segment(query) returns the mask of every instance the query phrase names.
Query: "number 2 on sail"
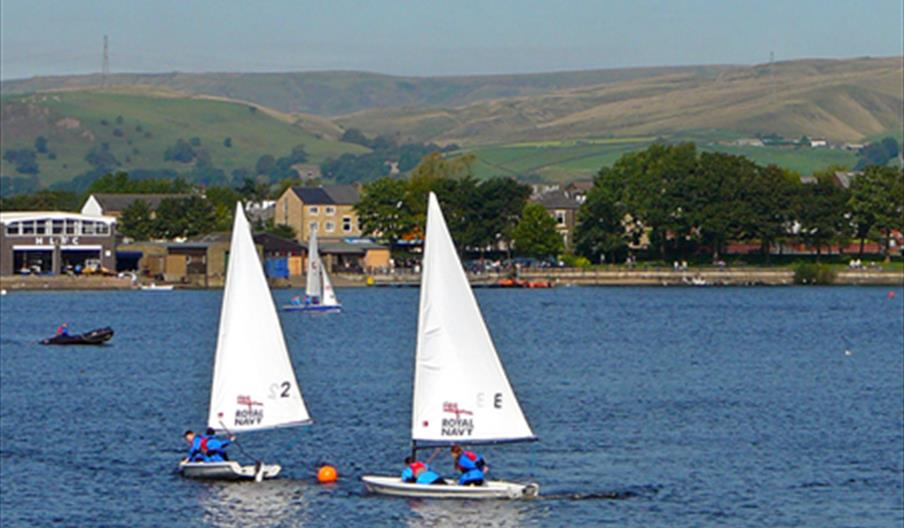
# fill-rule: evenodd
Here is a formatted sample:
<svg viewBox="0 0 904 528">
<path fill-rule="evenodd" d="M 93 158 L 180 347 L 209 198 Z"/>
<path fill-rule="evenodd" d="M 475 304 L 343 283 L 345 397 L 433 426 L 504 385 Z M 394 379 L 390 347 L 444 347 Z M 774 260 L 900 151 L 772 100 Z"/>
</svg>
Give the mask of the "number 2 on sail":
<svg viewBox="0 0 904 528">
<path fill-rule="evenodd" d="M 285 381 L 280 384 L 275 383 L 270 386 L 270 390 L 269 399 L 276 399 L 277 397 L 276 393 L 279 388 L 282 387 L 282 391 L 279 396 L 281 398 L 288 398 L 291 385 L 289 381 Z"/>
</svg>

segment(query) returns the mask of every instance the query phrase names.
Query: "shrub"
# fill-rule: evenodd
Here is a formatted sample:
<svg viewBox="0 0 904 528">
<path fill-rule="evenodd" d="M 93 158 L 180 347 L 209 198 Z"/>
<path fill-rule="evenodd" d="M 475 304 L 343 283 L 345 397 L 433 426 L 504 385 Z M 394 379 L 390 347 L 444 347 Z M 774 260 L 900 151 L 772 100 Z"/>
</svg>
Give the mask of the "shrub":
<svg viewBox="0 0 904 528">
<path fill-rule="evenodd" d="M 571 267 L 582 268 L 589 267 L 591 264 L 590 260 L 585 257 L 572 254 L 566 254 L 561 256 L 560 260 L 564 263 L 566 267 Z"/>
<path fill-rule="evenodd" d="M 834 283 L 836 275 L 834 269 L 830 266 L 825 264 L 807 263 L 799 263 L 794 268 L 794 280 L 795 284 L 810 284 L 825 285 Z"/>
</svg>

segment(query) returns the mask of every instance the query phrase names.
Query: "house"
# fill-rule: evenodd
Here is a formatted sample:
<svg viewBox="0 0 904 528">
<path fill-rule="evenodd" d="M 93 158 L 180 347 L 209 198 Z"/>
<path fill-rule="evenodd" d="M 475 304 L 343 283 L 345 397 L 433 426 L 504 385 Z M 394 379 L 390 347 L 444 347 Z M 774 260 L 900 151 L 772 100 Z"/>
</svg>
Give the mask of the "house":
<svg viewBox="0 0 904 528">
<path fill-rule="evenodd" d="M 90 195 L 81 209 L 81 214 L 89 216 L 110 216 L 115 218 L 119 218 L 124 210 L 136 201 L 140 200 L 146 202 L 151 211 L 156 211 L 162 201 L 167 198 L 178 199 L 188 198 L 192 195 L 184 194 L 139 194 L 117 193 L 96 193 Z"/>
<path fill-rule="evenodd" d="M 543 206 L 551 216 L 555 219 L 557 230 L 562 237 L 566 250 L 572 249 L 574 241 L 574 231 L 577 221 L 577 212 L 581 204 L 578 200 L 569 196 L 565 191 L 559 190 L 553 190 L 542 194 L 534 199 L 535 202 Z"/>
<path fill-rule="evenodd" d="M 565 186 L 564 191 L 567 196 L 576 200 L 580 203 L 583 204 L 586 198 L 587 193 L 593 188 L 594 182 L 591 180 L 581 180 L 572 182 Z"/>
<path fill-rule="evenodd" d="M 827 140 L 822 138 L 811 138 L 809 142 L 811 148 L 823 148 L 828 146 Z"/>
<path fill-rule="evenodd" d="M 294 230 L 296 241 L 307 242 L 312 230 L 316 230 L 320 240 L 328 241 L 352 237 L 360 237 L 361 233 L 358 216 L 354 208 L 361 198 L 357 188 L 351 185 L 331 185 L 318 187 L 289 187 L 277 200 L 273 216 L 275 225 L 288 225 Z"/>
<path fill-rule="evenodd" d="M 856 171 L 836 171 L 833 176 L 834 176 L 834 182 L 837 186 L 845 189 L 849 189 L 852 184 L 857 177 L 863 173 Z"/>
</svg>

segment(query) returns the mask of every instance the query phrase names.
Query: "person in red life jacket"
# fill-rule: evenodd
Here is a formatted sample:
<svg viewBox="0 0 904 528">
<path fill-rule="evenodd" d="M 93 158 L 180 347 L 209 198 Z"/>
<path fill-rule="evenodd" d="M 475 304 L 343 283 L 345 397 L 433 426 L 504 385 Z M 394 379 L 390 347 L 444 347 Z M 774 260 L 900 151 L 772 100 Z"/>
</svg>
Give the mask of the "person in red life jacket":
<svg viewBox="0 0 904 528">
<path fill-rule="evenodd" d="M 207 461 L 207 457 L 206 452 L 207 448 L 206 444 L 208 439 L 205 436 L 197 434 L 190 430 L 188 430 L 183 435 L 186 442 L 190 445 L 188 455 L 185 460 L 189 462 L 203 462 Z"/>
<path fill-rule="evenodd" d="M 483 457 L 469 450 L 463 450 L 460 445 L 454 444 L 450 449 L 455 465 L 456 470 L 460 471 L 461 475 L 459 479 L 459 484 L 467 486 L 477 486 L 483 484 L 485 473 L 489 470 Z"/>
<path fill-rule="evenodd" d="M 208 428 L 205 435 L 202 440 L 202 449 L 207 458 L 206 460 L 210 462 L 221 462 L 230 460 L 224 448 L 231 444 L 235 437 L 231 436 L 225 439 L 216 437 L 216 431 L 212 428 Z"/>
<path fill-rule="evenodd" d="M 415 457 L 410 456 L 405 458 L 404 462 L 406 466 L 401 475 L 402 480 L 407 483 L 428 484 L 446 484 L 445 480 L 425 463 L 417 460 Z"/>
<path fill-rule="evenodd" d="M 56 336 L 69 336 L 68 324 L 67 323 L 63 323 L 57 328 L 56 332 Z"/>
</svg>

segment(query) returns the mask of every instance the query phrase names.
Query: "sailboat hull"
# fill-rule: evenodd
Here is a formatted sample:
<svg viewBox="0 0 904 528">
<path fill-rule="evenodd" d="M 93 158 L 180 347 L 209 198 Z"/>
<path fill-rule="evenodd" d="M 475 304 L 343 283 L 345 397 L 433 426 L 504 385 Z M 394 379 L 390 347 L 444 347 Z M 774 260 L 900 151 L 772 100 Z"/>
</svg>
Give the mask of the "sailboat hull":
<svg viewBox="0 0 904 528">
<path fill-rule="evenodd" d="M 233 461 L 226 462 L 180 462 L 179 469 L 182 475 L 188 478 L 211 480 L 255 480 L 257 473 L 257 465 L 249 465 L 243 466 Z M 261 464 L 262 479 L 275 478 L 281 470 L 281 466 L 276 464 Z"/>
<path fill-rule="evenodd" d="M 451 482 L 447 478 L 447 485 L 431 485 L 408 483 L 402 481 L 399 477 L 379 476 L 363 476 L 362 480 L 367 490 L 373 493 L 410 498 L 467 499 L 528 499 L 537 497 L 539 493 L 539 485 L 535 483 L 524 484 L 502 481 L 486 481 L 482 486 L 462 486 Z"/>
<path fill-rule="evenodd" d="M 319 313 L 337 313 L 342 311 L 341 305 L 294 305 L 289 304 L 281 306 L 284 311 Z"/>
</svg>

